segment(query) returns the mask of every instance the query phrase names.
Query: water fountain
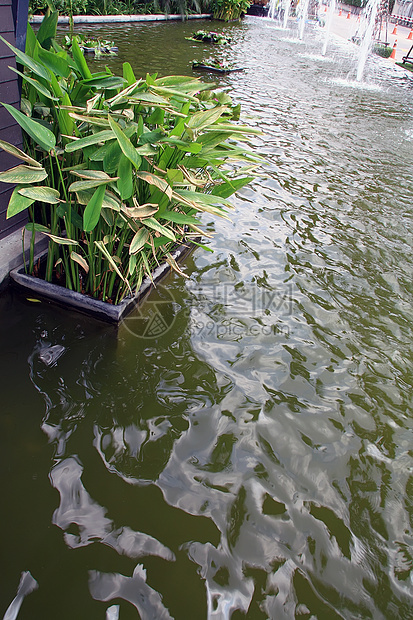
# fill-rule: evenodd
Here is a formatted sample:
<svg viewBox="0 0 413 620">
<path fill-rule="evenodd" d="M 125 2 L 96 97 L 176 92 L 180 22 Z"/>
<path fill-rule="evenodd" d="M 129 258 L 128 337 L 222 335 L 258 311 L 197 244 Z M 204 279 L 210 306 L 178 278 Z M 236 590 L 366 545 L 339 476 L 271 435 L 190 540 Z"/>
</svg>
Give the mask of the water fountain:
<svg viewBox="0 0 413 620">
<path fill-rule="evenodd" d="M 278 18 L 279 2 L 279 0 L 270 0 L 269 8 L 268 13 L 268 18 L 273 20 L 277 18 Z"/>
<path fill-rule="evenodd" d="M 365 10 L 364 25 L 364 31 L 362 35 L 357 70 L 356 79 L 359 83 L 362 80 L 366 61 L 372 44 L 375 27 L 380 1 L 381 0 L 369 0 Z"/>
<path fill-rule="evenodd" d="M 283 29 L 287 29 L 287 25 L 289 14 L 290 4 L 290 0 L 271 0 L 268 13 L 268 18 L 279 21 L 280 24 L 282 24 Z"/>
<path fill-rule="evenodd" d="M 299 40 L 303 40 L 305 25 L 307 19 L 308 13 L 309 0 L 301 0 L 298 6 L 299 8 Z"/>
<path fill-rule="evenodd" d="M 330 0 L 325 29 L 325 38 L 322 51 L 322 55 L 325 56 L 329 39 L 331 27 L 332 20 L 335 12 L 336 6 L 336 0 Z"/>
<path fill-rule="evenodd" d="M 288 21 L 290 6 L 290 0 L 284 0 L 283 3 L 283 28 L 286 29 L 287 29 L 287 25 Z"/>
<path fill-rule="evenodd" d="M 249 139 L 264 162 L 264 173 L 235 195 L 231 219 L 202 217 L 214 236 L 206 242 L 214 254 L 197 249 L 184 267 L 189 279 L 172 274 L 166 284 L 174 300 L 171 330 L 147 340 L 134 334 L 132 325 L 146 319 L 165 298 L 158 287 L 142 316 L 136 314 L 119 333 L 9 290 L 0 294 L 0 440 L 3 504 L 1 517 L 3 572 L 0 593 L 0 618 L 22 591 L 19 580 L 30 573 L 40 586 L 24 598 L 18 619 L 71 620 L 76 617 L 109 620 L 143 617 L 217 620 L 227 617 L 270 618 L 408 618 L 411 614 L 411 518 L 412 470 L 411 394 L 413 390 L 411 317 L 413 256 L 413 185 L 413 129 L 405 114 L 412 108 L 411 88 L 396 76 L 392 63 L 381 62 L 374 85 L 355 82 L 354 47 L 344 39 L 330 38 L 327 56 L 334 47 L 335 63 L 320 62 L 322 44 L 317 29 L 305 28 L 305 47 L 286 37 L 279 24 L 246 18 L 230 50 L 249 69 L 219 80 L 241 106 L 241 120 L 265 132 Z M 94 25 L 92 34 L 115 41 L 121 53 L 110 60 L 112 71 L 121 75 L 123 59 L 131 63 L 137 79 L 151 73 L 186 75 L 189 58 L 203 59 L 204 50 L 184 38 L 199 27 L 188 22 Z M 334 78 L 351 72 L 357 92 L 335 87 Z M 319 55 L 314 60 L 297 58 L 300 46 Z M 108 59 L 92 60 L 103 72 Z M 349 25 L 334 19 L 330 27 Z"/>
</svg>

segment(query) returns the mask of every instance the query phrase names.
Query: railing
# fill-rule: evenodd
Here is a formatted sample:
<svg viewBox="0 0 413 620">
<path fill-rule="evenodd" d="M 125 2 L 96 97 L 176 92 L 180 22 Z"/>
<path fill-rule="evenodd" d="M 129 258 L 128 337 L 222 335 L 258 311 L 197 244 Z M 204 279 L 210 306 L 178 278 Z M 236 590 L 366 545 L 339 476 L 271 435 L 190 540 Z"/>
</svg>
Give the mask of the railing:
<svg viewBox="0 0 413 620">
<path fill-rule="evenodd" d="M 408 26 L 413 27 L 413 17 L 409 17 L 402 15 L 398 15 L 392 14 L 390 17 L 390 21 L 399 25 Z"/>
</svg>

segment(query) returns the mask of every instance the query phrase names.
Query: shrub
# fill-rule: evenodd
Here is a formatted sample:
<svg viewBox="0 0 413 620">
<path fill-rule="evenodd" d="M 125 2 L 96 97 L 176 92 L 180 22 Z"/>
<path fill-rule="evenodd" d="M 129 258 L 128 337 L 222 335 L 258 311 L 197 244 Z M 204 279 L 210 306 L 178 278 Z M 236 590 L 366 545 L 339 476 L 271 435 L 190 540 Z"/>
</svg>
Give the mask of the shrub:
<svg viewBox="0 0 413 620">
<path fill-rule="evenodd" d="M 213 0 L 212 8 L 213 12 L 213 16 L 215 19 L 219 19 L 227 21 L 233 20 L 237 20 L 243 17 L 246 13 L 251 3 L 251 0 Z"/>
<path fill-rule="evenodd" d="M 203 211 L 226 218 L 231 205 L 227 197 L 253 179 L 251 173 L 258 159 L 239 145 L 246 133 L 258 132 L 233 121 L 239 113 L 239 106 L 234 107 L 228 94 L 211 92 L 211 86 L 191 77 L 175 76 L 159 78 L 155 75 L 137 80 L 130 65 L 124 62 L 122 78 L 109 72 L 91 73 L 75 36 L 72 43 L 72 57 L 55 42 L 57 12 L 45 17 L 36 37 L 32 29 L 28 26 L 26 54 L 9 45 L 23 68 L 23 95 L 20 112 L 10 105 L 2 104 L 23 127 L 26 143 L 24 152 L 5 142 L 0 142 L 0 147 L 21 159 L 24 163 L 0 174 L 0 181 L 17 183 L 8 206 L 8 217 L 28 209 L 29 221 L 26 227 L 34 241 L 34 233 L 39 232 L 50 238 L 45 277 L 48 281 L 57 280 L 68 288 L 114 303 L 139 288 L 143 278 L 163 259 L 182 274 L 170 253 L 175 243 L 189 242 L 203 233 L 199 216 Z M 32 251 L 27 269 L 29 273 L 37 273 Z"/>
</svg>

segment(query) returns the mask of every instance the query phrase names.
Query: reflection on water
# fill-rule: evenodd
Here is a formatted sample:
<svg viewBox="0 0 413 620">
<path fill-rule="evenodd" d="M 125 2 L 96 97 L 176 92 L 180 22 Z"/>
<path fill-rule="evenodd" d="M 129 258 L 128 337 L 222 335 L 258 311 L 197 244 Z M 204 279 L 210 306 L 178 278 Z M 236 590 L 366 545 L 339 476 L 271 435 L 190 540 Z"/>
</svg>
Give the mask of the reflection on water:
<svg viewBox="0 0 413 620">
<path fill-rule="evenodd" d="M 5 611 L 16 595 L 21 573 L 32 575 L 39 587 L 24 599 L 18 618 L 217 618 L 410 618 L 413 587 L 412 520 L 413 469 L 412 438 L 412 219 L 411 82 L 392 71 L 385 62 L 373 60 L 367 68 L 368 88 L 344 88 L 333 81 L 350 79 L 353 59 L 345 46 L 331 43 L 331 64 L 318 59 L 323 35 L 312 31 L 299 49 L 257 18 L 238 25 L 226 26 L 235 38 L 233 58 L 247 70 L 222 79 L 243 107 L 245 121 L 261 126 L 264 136 L 251 138 L 250 145 L 267 158 L 264 174 L 232 199 L 236 210 L 232 222 L 204 220 L 216 233 L 211 243 L 214 255 L 197 250 L 185 265 L 190 281 L 172 275 L 167 282 L 174 315 L 168 330 L 158 338 L 140 338 L 133 316 L 117 331 L 43 304 L 32 304 L 11 291 L 1 297 L 1 364 L 3 485 L 7 508 L 1 518 L 7 571 L 3 576 L 2 607 Z M 205 49 L 183 39 L 200 24 L 144 25 L 101 32 L 120 46 L 120 60 L 131 53 L 133 64 L 168 73 L 186 73 L 191 59 L 201 60 Z M 164 293 L 159 290 L 142 312 L 149 317 Z"/>
</svg>

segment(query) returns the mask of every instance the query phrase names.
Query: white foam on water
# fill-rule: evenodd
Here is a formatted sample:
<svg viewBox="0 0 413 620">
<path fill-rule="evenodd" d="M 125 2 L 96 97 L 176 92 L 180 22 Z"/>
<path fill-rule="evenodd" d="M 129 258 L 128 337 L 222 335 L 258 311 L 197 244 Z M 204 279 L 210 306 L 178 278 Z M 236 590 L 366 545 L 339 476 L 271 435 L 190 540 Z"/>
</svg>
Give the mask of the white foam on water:
<svg viewBox="0 0 413 620">
<path fill-rule="evenodd" d="M 360 90 L 369 91 L 373 91 L 377 92 L 383 90 L 380 86 L 376 84 L 365 82 L 360 82 L 356 80 L 349 80 L 342 78 L 335 78 L 330 81 L 339 86 Z"/>
</svg>

